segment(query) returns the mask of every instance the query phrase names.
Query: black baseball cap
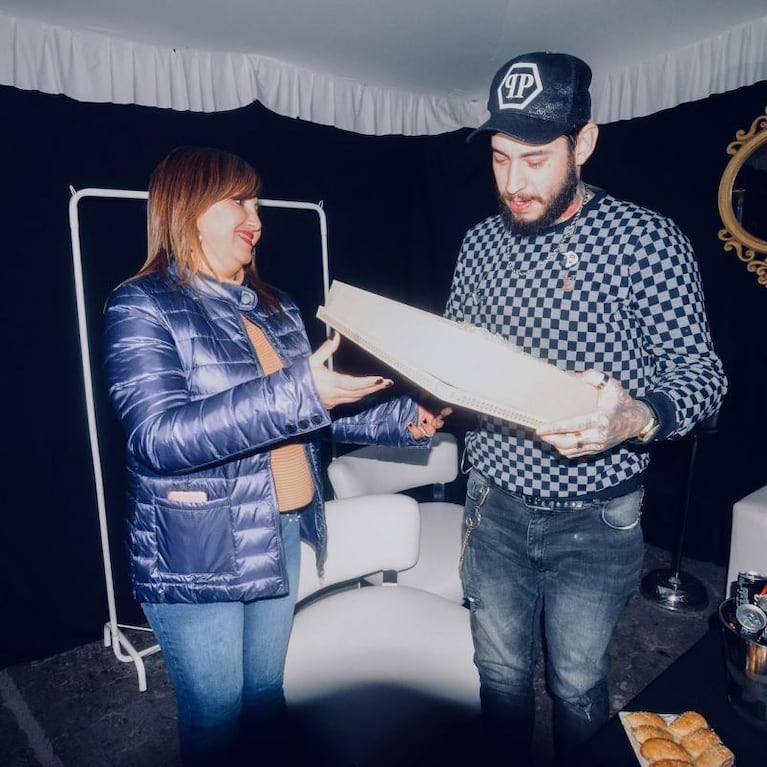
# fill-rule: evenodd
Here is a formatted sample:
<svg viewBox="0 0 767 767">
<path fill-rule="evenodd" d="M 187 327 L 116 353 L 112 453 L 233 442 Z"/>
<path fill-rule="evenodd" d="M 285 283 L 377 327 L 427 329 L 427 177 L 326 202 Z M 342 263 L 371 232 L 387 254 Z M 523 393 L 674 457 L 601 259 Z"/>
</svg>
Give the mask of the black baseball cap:
<svg viewBox="0 0 767 767">
<path fill-rule="evenodd" d="M 515 57 L 498 70 L 491 84 L 488 101 L 489 119 L 470 134 L 467 141 L 482 131 L 501 132 L 526 143 L 535 144 L 549 143 L 573 128 L 589 122 L 591 114 L 591 101 L 589 91 L 592 75 L 590 67 L 582 60 L 569 54 L 546 52 L 534 52 Z"/>
</svg>

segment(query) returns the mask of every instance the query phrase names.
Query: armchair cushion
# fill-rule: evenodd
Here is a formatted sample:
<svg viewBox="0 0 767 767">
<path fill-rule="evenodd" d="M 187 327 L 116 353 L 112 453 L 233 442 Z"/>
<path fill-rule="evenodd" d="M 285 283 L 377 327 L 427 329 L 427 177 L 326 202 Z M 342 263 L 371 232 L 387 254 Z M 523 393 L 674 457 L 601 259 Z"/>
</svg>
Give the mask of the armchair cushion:
<svg viewBox="0 0 767 767">
<path fill-rule="evenodd" d="M 297 596 L 299 602 L 318 590 L 384 570 L 400 570 L 412 567 L 418 561 L 420 541 L 420 520 L 417 502 L 408 496 L 393 494 L 379 494 L 326 502 L 327 539 L 328 543 L 327 556 L 322 575 L 317 572 L 314 553 L 306 542 L 302 543 L 301 570 Z"/>
</svg>

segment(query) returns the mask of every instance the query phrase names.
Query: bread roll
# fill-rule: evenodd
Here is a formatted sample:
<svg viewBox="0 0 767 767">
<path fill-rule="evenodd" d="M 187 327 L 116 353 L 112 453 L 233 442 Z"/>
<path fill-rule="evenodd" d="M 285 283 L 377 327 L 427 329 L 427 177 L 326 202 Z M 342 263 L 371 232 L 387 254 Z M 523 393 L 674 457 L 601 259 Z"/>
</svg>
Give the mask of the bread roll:
<svg viewBox="0 0 767 767">
<path fill-rule="evenodd" d="M 627 712 L 626 720 L 632 729 L 641 725 L 649 725 L 661 728 L 665 728 L 668 724 L 663 717 L 656 713 L 643 711 Z"/>
<path fill-rule="evenodd" d="M 700 714 L 694 711 L 688 711 L 681 714 L 667 726 L 673 732 L 676 738 L 681 740 L 684 737 L 695 730 L 703 728 L 708 728 L 708 724 L 705 718 Z"/>
<path fill-rule="evenodd" d="M 659 759 L 651 763 L 650 767 L 694 767 L 694 763 L 686 760 L 672 759 Z"/>
<path fill-rule="evenodd" d="M 698 757 L 711 746 L 721 742 L 717 734 L 711 728 L 700 728 L 686 735 L 681 739 L 680 743 L 694 758 Z"/>
<path fill-rule="evenodd" d="M 639 725 L 631 730 L 631 733 L 634 739 L 640 744 L 651 738 L 664 738 L 670 740 L 674 740 L 674 736 L 666 727 L 662 728 L 651 725 Z"/>
<path fill-rule="evenodd" d="M 650 738 L 643 743 L 640 747 L 640 752 L 643 757 L 653 764 L 656 760 L 665 759 L 675 759 L 683 761 L 690 761 L 690 756 L 686 750 L 679 744 L 671 740 L 663 738 Z"/>
<path fill-rule="evenodd" d="M 735 762 L 735 755 L 731 750 L 722 744 L 718 743 L 709 747 L 694 762 L 695 767 L 732 767 Z"/>
</svg>

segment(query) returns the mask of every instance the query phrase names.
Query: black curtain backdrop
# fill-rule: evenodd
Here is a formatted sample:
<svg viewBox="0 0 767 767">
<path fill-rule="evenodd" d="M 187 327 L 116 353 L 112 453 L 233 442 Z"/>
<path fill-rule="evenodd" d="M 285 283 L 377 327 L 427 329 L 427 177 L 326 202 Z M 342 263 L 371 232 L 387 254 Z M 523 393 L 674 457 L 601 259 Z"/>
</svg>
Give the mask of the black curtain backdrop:
<svg viewBox="0 0 767 767">
<path fill-rule="evenodd" d="M 261 171 L 264 197 L 323 203 L 328 221 L 331 276 L 431 311 L 442 312 L 463 231 L 496 208 L 485 136 L 466 145 L 467 130 L 431 137 L 367 137 L 276 115 L 257 104 L 225 113 L 197 114 L 130 106 L 80 103 L 67 98 L 0 87 L 0 110 L 4 122 L 2 205 L 6 268 L 2 303 L 6 429 L 2 465 L 6 488 L 0 549 L 1 607 L 0 666 L 49 655 L 101 637 L 107 609 L 79 348 L 68 215 L 70 186 L 145 189 L 152 168 L 171 148 L 181 145 L 214 145 L 243 155 Z M 684 555 L 726 565 L 732 504 L 767 481 L 763 387 L 767 381 L 767 356 L 763 336 L 767 291 L 718 241 L 717 187 L 727 160 L 726 145 L 766 107 L 767 82 L 646 117 L 602 127 L 597 151 L 583 173 L 588 182 L 673 217 L 692 240 L 701 266 L 714 339 L 731 381 L 718 432 L 700 441 Z M 111 286 L 134 272 L 144 259 L 144 204 L 136 201 L 86 200 L 79 205 L 92 351 L 99 357 L 99 312 Z M 263 276 L 290 292 L 303 308 L 311 338 L 318 343 L 324 331 L 313 316 L 322 297 L 318 228 L 315 214 L 264 209 L 265 232 L 257 255 Z M 648 541 L 673 551 L 686 483 L 690 438 L 654 447 L 643 526 Z M 97 404 L 121 620 L 141 619 L 127 592 L 120 537 L 122 437 L 105 402 L 96 363 Z M 378 373 L 381 365 L 345 346 L 338 367 Z M 460 439 L 471 418 L 457 413 L 448 426 Z M 462 500 L 459 481 L 452 500 Z"/>
</svg>

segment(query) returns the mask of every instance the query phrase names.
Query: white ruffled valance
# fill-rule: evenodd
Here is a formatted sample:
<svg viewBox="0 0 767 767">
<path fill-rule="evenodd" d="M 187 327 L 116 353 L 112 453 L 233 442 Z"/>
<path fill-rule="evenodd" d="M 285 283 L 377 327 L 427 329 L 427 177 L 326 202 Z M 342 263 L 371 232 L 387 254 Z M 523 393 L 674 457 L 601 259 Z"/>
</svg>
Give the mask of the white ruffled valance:
<svg viewBox="0 0 767 767">
<path fill-rule="evenodd" d="M 128 41 L 92 32 L 72 29 L 0 14 L 0 83 L 23 89 L 62 94 L 81 101 L 144 105 L 184 111 L 214 112 L 235 109 L 257 101 L 276 113 L 363 134 L 429 135 L 455 130 L 478 122 L 485 106 L 459 98 L 428 96 L 400 90 L 373 87 L 348 79 L 329 76 L 258 55 L 177 49 Z"/>
<path fill-rule="evenodd" d="M 647 115 L 680 104 L 767 80 L 767 16 L 726 30 L 719 34 L 678 50 L 617 72 L 595 73 L 592 85 L 593 119 L 600 124 Z"/>
<path fill-rule="evenodd" d="M 363 134 L 431 135 L 478 125 L 485 117 L 486 93 L 437 96 L 371 86 L 346 78 L 334 77 L 254 54 L 220 53 L 171 48 L 128 41 L 93 32 L 72 29 L 0 14 L 0 83 L 23 89 L 62 94 L 81 101 L 127 103 L 180 110 L 208 112 L 235 109 L 257 101 L 276 113 Z M 603 123 L 639 116 L 767 79 L 767 15 L 667 55 L 615 72 L 595 72 L 592 89 L 595 121 Z"/>
</svg>

